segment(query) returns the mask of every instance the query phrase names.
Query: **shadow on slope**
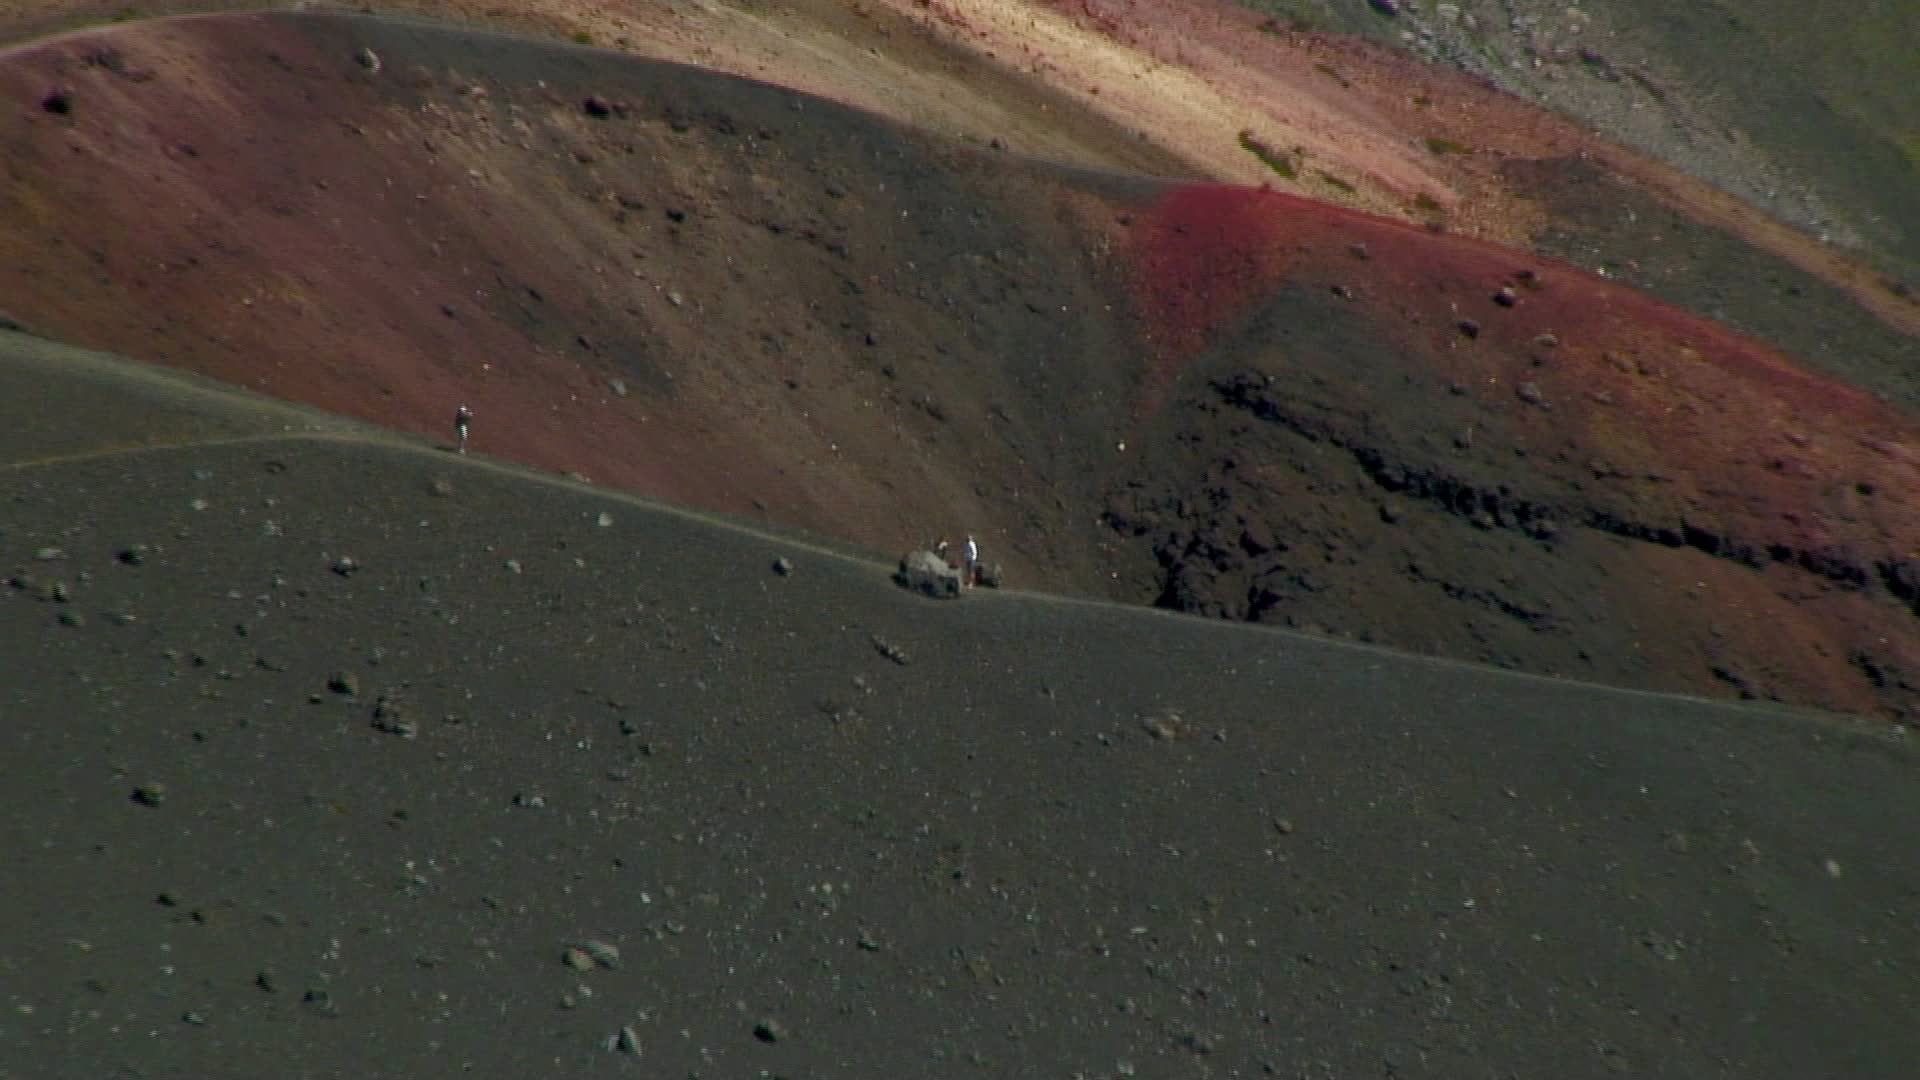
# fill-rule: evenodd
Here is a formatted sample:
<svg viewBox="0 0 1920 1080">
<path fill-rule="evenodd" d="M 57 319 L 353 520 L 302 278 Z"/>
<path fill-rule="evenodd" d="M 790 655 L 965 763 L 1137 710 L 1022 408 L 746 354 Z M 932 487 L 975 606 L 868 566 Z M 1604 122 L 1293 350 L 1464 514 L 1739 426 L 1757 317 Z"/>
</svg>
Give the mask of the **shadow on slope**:
<svg viewBox="0 0 1920 1080">
<path fill-rule="evenodd" d="M 1250 628 L 1008 593 L 938 605 L 893 589 L 878 566 L 486 463 L 383 442 L 294 436 L 273 444 L 193 446 L 16 470 L 0 551 L 0 649 L 8 658 L 0 741 L 14 800 L 0 830 L 8 879 L 0 952 L 12 978 L 0 1057 L 43 1076 L 308 1072 L 370 1076 L 596 1074 L 717 1072 L 804 1075 L 1215 1072 L 1582 1075 L 1635 1068 L 1703 1077 L 1900 1076 L 1920 1047 L 1909 1024 L 1920 939 L 1901 907 L 1915 892 L 1912 754 L 1903 744 L 1790 715 L 1515 677 Z M 122 416 L 168 400 L 136 375 L 120 384 L 49 377 L 49 394 L 84 393 Z M 216 428 L 258 407 L 242 401 L 204 416 Z M 34 405 L 0 396 L 8 425 Z"/>
<path fill-rule="evenodd" d="M 1617 286 L 1501 248 L 1275 194 L 1090 174 L 966 148 L 772 86 L 590 50 L 378 19 L 282 15 L 178 20 L 73 36 L 10 55 L 0 85 L 22 108 L 0 119 L 11 184 L 0 201 L 0 277 L 19 316 L 45 333 L 178 366 L 418 435 L 443 436 L 457 402 L 474 406 L 478 450 L 706 508 L 757 515 L 884 551 L 971 528 L 1018 583 L 1321 628 L 1545 672 L 1900 715 L 1920 678 L 1915 512 L 1890 494 L 1918 485 L 1913 424 L 1865 395 L 1799 370 L 1783 356 Z M 1207 472 L 1257 460 L 1256 484 L 1220 485 Z M 1429 509 L 1382 533 L 1391 495 Z"/>
</svg>

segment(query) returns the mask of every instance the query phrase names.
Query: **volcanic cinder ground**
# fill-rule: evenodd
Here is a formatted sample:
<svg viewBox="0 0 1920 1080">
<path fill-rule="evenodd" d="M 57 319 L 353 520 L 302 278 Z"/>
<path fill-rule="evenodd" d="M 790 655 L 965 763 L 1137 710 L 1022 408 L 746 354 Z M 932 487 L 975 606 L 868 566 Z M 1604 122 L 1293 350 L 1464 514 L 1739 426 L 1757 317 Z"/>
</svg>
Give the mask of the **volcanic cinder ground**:
<svg viewBox="0 0 1920 1080">
<path fill-rule="evenodd" d="M 937 603 L 894 588 L 885 563 L 441 448 L 8 333 L 0 337 L 0 474 L 6 484 L 0 746 L 10 798 L 0 830 L 0 1073 L 10 1076 L 1265 1076 L 1905 1076 L 1915 1053 L 1914 753 L 1882 728 L 1502 673 L 1279 631 L 1008 590 Z"/>
<path fill-rule="evenodd" d="M 0 1076 L 1463 1076 L 1905 1077 L 1919 1054 L 1918 799 L 1908 727 L 1920 701 L 1920 393 L 1910 290 L 1694 178 L 1475 81 L 1373 46 L 1210 3 L 531 3 L 486 11 L 424 0 L 404 10 L 548 36 L 318 10 L 133 21 L 25 42 L 0 55 L 0 780 Z M 936 602 L 888 580 L 897 552 L 972 530 L 1011 586 Z M 27 0 L 0 25 L 57 28 L 76 8 Z M 470 455 L 447 445 L 459 403 L 476 412 Z"/>
</svg>

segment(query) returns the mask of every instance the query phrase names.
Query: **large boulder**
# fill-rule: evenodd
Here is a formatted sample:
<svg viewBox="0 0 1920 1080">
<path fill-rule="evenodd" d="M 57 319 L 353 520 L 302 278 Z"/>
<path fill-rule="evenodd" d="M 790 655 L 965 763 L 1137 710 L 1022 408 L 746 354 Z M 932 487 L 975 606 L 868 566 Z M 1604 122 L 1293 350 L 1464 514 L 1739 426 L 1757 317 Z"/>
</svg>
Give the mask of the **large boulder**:
<svg viewBox="0 0 1920 1080">
<path fill-rule="evenodd" d="M 962 574 L 933 551 L 921 549 L 909 553 L 900 560 L 899 567 L 894 577 L 896 583 L 909 590 L 938 599 L 956 598 L 961 594 Z"/>
</svg>

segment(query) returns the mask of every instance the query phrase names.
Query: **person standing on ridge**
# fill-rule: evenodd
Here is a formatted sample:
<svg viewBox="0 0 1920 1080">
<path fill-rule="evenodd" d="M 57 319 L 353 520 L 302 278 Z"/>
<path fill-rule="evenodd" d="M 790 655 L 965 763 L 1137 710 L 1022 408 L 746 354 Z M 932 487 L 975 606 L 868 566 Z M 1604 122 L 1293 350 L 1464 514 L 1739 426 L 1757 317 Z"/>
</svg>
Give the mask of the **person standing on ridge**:
<svg viewBox="0 0 1920 1080">
<path fill-rule="evenodd" d="M 977 583 L 979 553 L 977 543 L 970 532 L 966 537 L 964 548 L 963 582 L 968 588 Z"/>
<path fill-rule="evenodd" d="M 464 455 L 467 451 L 467 446 L 470 424 L 473 417 L 472 411 L 465 405 L 461 403 L 456 410 L 455 425 L 458 444 L 458 452 Z"/>
</svg>

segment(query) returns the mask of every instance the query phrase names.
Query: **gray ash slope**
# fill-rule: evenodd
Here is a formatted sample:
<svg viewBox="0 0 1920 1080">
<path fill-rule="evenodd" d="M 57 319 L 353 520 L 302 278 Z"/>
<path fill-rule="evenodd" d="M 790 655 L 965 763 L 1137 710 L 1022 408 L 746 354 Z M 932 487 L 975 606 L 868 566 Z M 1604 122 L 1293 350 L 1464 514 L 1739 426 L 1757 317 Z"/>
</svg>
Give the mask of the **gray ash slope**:
<svg viewBox="0 0 1920 1080">
<path fill-rule="evenodd" d="M 1008 592 L 936 604 L 893 588 L 884 565 L 495 465 L 340 429 L 11 466 L 2 471 L 0 757 L 11 798 L 0 832 L 0 1074 L 24 1076 L 1032 1076 L 1904 1075 L 1915 1055 L 1919 819 L 1910 749 L 1832 721 L 1489 672 L 1250 627 Z M 78 396 L 128 417 L 193 413 L 223 440 L 268 436 L 287 425 L 269 404 L 162 396 L 164 378 L 85 383 L 10 359 L 0 420 Z M 9 461 L 40 457 L 12 437 Z"/>
</svg>

